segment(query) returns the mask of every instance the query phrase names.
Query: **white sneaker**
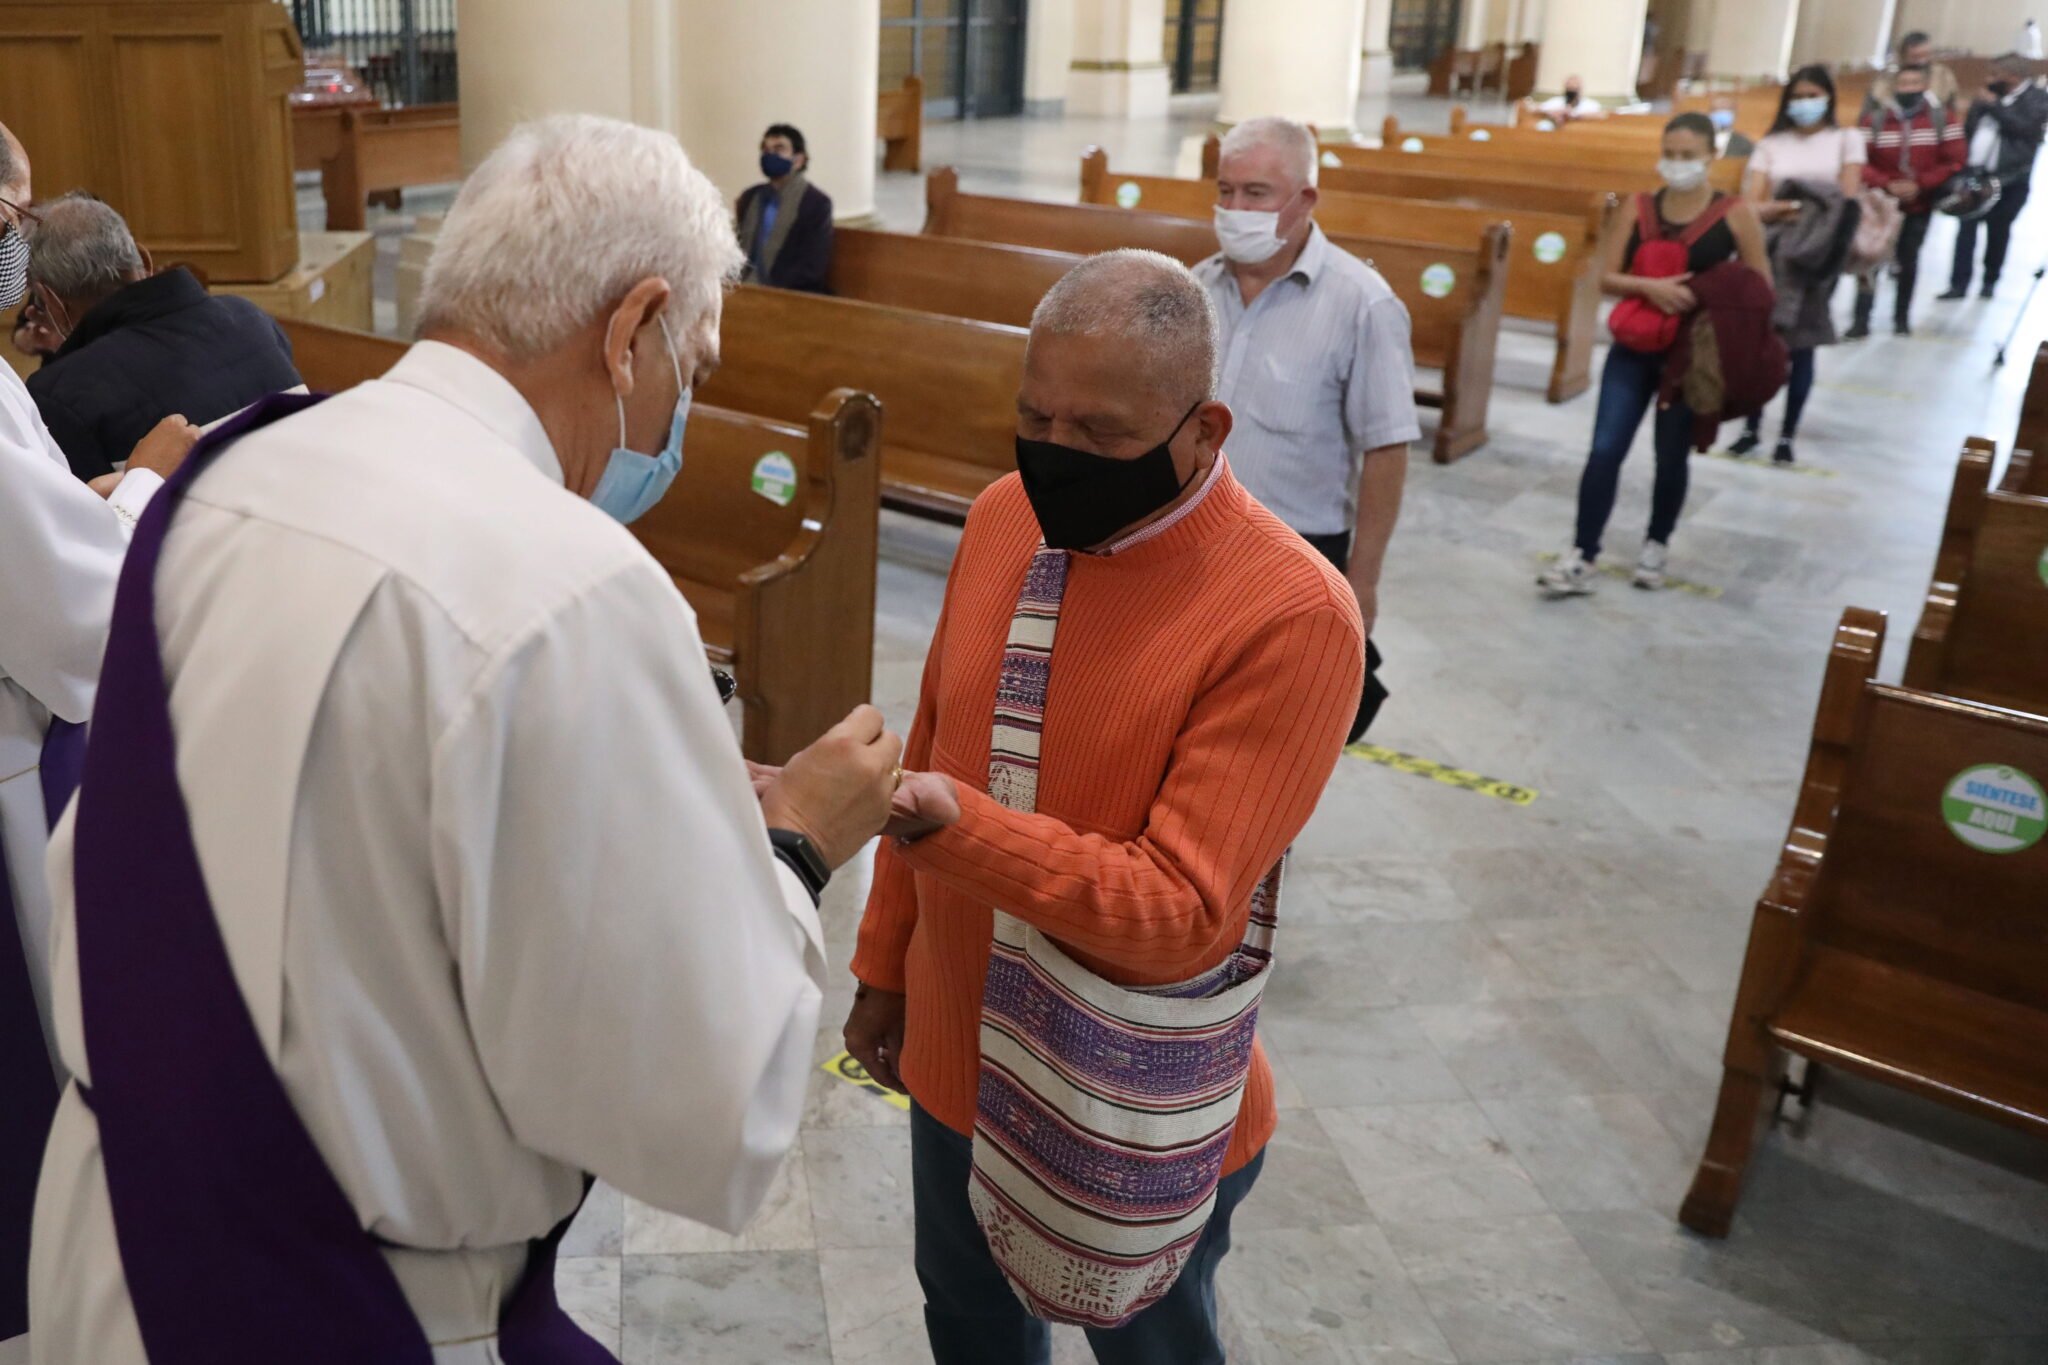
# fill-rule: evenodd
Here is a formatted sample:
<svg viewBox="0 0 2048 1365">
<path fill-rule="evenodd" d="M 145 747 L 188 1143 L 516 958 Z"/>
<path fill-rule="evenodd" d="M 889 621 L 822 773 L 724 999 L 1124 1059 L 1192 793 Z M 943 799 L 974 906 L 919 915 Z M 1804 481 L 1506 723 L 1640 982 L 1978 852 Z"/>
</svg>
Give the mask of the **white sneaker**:
<svg viewBox="0 0 2048 1365">
<path fill-rule="evenodd" d="M 1668 559 L 1668 548 L 1664 543 L 1646 539 L 1641 549 L 1633 577 L 1634 586 L 1648 590 L 1661 589 L 1665 584 L 1665 570 Z"/>
<path fill-rule="evenodd" d="M 1555 597 L 1591 594 L 1594 590 L 1594 568 L 1577 547 L 1572 547 L 1557 560 L 1545 568 L 1537 577 L 1537 584 L 1548 595 Z"/>
</svg>

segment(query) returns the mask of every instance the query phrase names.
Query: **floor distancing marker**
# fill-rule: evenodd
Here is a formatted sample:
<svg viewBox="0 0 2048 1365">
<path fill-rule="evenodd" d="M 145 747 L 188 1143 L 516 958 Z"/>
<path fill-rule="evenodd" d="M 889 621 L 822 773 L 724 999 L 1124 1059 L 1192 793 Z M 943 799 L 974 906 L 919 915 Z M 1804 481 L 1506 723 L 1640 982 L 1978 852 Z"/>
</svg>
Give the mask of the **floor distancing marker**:
<svg viewBox="0 0 2048 1365">
<path fill-rule="evenodd" d="M 823 1063 L 821 1069 L 858 1088 L 865 1090 L 902 1111 L 909 1111 L 911 1104 L 909 1097 L 888 1089 L 872 1078 L 862 1065 L 847 1052 L 842 1051 Z"/>
<path fill-rule="evenodd" d="M 1717 586 L 1701 584 L 1667 574 L 1663 590 L 1677 591 L 1709 600 L 1719 599 L 1724 590 Z M 1612 561 L 1603 561 L 1596 565 L 1596 571 L 1604 576 L 1632 583 L 1634 568 Z M 1545 564 L 1555 562 L 1560 556 L 1553 551 L 1538 555 L 1538 561 Z"/>
<path fill-rule="evenodd" d="M 1701 453 L 1708 457 L 1727 463 L 1809 477 L 1830 478 L 1837 477 L 1838 470 L 1797 462 L 1781 463 L 1770 459 L 1736 455 L 1728 451 L 1716 449 Z"/>
<path fill-rule="evenodd" d="M 1476 792 L 1525 807 L 1533 803 L 1539 794 L 1535 789 L 1484 776 L 1478 773 L 1449 766 L 1395 750 L 1360 742 L 1348 746 L 1345 751 L 1347 755 L 1400 771 L 1427 778 L 1438 783 Z"/>
</svg>

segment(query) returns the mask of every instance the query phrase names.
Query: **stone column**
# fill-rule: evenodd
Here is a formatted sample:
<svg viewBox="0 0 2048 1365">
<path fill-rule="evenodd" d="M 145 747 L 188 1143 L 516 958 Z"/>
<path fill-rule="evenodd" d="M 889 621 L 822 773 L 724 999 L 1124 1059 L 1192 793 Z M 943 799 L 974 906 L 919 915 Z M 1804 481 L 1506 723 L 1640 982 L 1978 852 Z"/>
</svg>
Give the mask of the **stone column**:
<svg viewBox="0 0 2048 1365">
<path fill-rule="evenodd" d="M 1545 0 L 1520 0 L 1514 23 L 1510 33 L 1510 41 L 1528 43 L 1541 41 L 1546 9 Z"/>
<path fill-rule="evenodd" d="M 1484 48 L 1490 37 L 1494 11 L 1503 0 L 1465 0 L 1461 8 L 1458 48 L 1468 50 Z"/>
<path fill-rule="evenodd" d="M 1164 0 L 1076 0 L 1066 109 L 1072 114 L 1131 117 L 1163 117 L 1167 111 L 1172 79 L 1163 55 Z"/>
<path fill-rule="evenodd" d="M 457 30 L 458 58 L 463 73 L 460 92 L 462 155 L 465 167 L 473 167 L 520 121 L 555 112 L 589 112 L 673 129 L 672 88 L 677 0 L 582 0 L 570 6 L 555 0 L 462 0 Z"/>
<path fill-rule="evenodd" d="M 1717 5 L 1707 49 L 1709 75 L 1749 81 L 1782 79 L 1787 71 L 1801 0 L 1744 0 Z"/>
<path fill-rule="evenodd" d="M 1897 0 L 1802 0 L 1792 53 L 1792 65 L 1854 63 L 1858 65 L 1883 61 L 1889 44 Z"/>
<path fill-rule="evenodd" d="M 1568 75 L 1580 75 L 1584 92 L 1606 104 L 1633 102 L 1648 0 L 1546 0 L 1539 49 L 1537 84 L 1539 94 L 1558 93 Z"/>
<path fill-rule="evenodd" d="M 1073 57 L 1076 0 L 1033 0 L 1028 9 L 1025 55 L 1025 113 L 1030 116 L 1057 117 L 1065 111 Z"/>
<path fill-rule="evenodd" d="M 879 0 L 776 0 L 773 23 L 763 22 L 761 7 L 722 0 L 679 0 L 675 5 L 674 129 L 696 165 L 706 172 L 730 201 L 758 179 L 758 141 L 763 130 L 774 121 L 794 124 L 806 134 L 811 181 L 832 197 L 837 220 L 864 220 L 874 215 L 879 42 Z"/>
<path fill-rule="evenodd" d="M 1260 0 L 1257 22 L 1248 22 L 1249 14 L 1225 21 L 1221 59 L 1219 121 L 1230 124 L 1273 113 L 1315 125 L 1326 140 L 1351 136 L 1360 87 L 1360 67 L 1351 52 L 1363 25 L 1366 0 Z"/>
<path fill-rule="evenodd" d="M 1361 43 L 1361 94 L 1384 94 L 1390 89 L 1393 71 L 1390 37 L 1393 0 L 1366 0 Z"/>
</svg>

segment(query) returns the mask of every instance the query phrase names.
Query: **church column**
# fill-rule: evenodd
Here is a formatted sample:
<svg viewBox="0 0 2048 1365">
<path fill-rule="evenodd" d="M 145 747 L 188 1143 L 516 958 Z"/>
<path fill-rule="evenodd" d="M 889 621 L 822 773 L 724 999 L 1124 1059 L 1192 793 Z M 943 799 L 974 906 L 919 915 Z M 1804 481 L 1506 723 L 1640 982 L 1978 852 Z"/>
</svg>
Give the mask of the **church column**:
<svg viewBox="0 0 2048 1365">
<path fill-rule="evenodd" d="M 1025 57 L 1025 114 L 1041 117 L 1057 117 L 1065 111 L 1073 56 L 1076 0 L 1035 0 L 1028 6 Z"/>
<path fill-rule="evenodd" d="M 1071 62 L 1067 89 L 1068 113 L 1087 115 L 1133 117 L 1161 117 L 1167 112 L 1172 79 L 1163 55 L 1164 0 L 1075 0 Z"/>
<path fill-rule="evenodd" d="M 555 0 L 490 0 L 486 3 L 462 4 L 457 32 L 463 165 L 473 168 L 518 122 L 557 111 L 596 113 L 665 128 L 674 126 L 670 95 L 676 0 L 582 0 L 571 6 Z"/>
<path fill-rule="evenodd" d="M 1897 0 L 1802 0 L 1792 53 L 1792 65 L 1855 63 L 1882 62 L 1888 47 Z"/>
<path fill-rule="evenodd" d="M 1475 50 L 1485 47 L 1490 37 L 1495 10 L 1506 0 L 1464 0 L 1460 13 L 1459 49 Z"/>
<path fill-rule="evenodd" d="M 1707 70 L 1710 75 L 1747 81 L 1783 78 L 1787 73 L 1794 33 L 1800 11 L 1800 0 L 1744 0 L 1741 4 L 1725 3 L 1717 6 L 1708 46 Z"/>
<path fill-rule="evenodd" d="M 1634 101 L 1648 0 L 1548 0 L 1544 7 L 1538 62 L 1537 85 L 1539 95 L 1560 92 L 1568 75 L 1579 75 L 1584 93 L 1608 104 Z"/>
<path fill-rule="evenodd" d="M 1509 42 L 1532 43 L 1541 43 L 1546 8 L 1544 0 L 1520 0 L 1510 32 Z"/>
<path fill-rule="evenodd" d="M 1393 72 L 1390 38 L 1393 0 L 1366 0 L 1361 45 L 1361 94 L 1384 94 L 1390 89 Z"/>
<path fill-rule="evenodd" d="M 1231 124 L 1262 115 L 1280 115 L 1315 125 L 1325 139 L 1351 136 L 1360 86 L 1360 66 L 1352 54 L 1363 24 L 1367 0 L 1260 0 L 1257 15 L 1227 13 L 1222 37 L 1220 122 Z"/>
</svg>

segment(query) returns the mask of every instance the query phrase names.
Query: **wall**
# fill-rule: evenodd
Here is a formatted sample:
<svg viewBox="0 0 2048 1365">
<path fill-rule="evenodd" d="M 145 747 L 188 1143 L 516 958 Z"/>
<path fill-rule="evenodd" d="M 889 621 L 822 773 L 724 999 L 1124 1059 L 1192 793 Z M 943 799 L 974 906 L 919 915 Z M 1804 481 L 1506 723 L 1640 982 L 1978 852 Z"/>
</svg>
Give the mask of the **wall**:
<svg viewBox="0 0 2048 1365">
<path fill-rule="evenodd" d="M 1812 63 L 1834 65 L 1843 63 L 1864 64 L 1881 60 L 1888 46 L 1898 0 L 1803 0 L 1792 51 L 1792 63 L 1795 67 Z"/>
<path fill-rule="evenodd" d="M 1781 79 L 1786 73 L 1792 45 L 1799 0 L 1723 0 L 1716 8 L 1713 27 L 1706 46 L 1708 74 L 1747 80 L 1760 78 Z"/>
<path fill-rule="evenodd" d="M 1032 0 L 1028 7 L 1025 60 L 1024 96 L 1027 113 L 1053 115 L 1062 111 L 1067 97 L 1074 46 L 1075 0 Z"/>
<path fill-rule="evenodd" d="M 551 0 L 493 0 L 463 6 L 458 29 L 464 166 L 474 166 L 517 122 L 554 112 L 587 112 L 673 128 L 670 0 L 581 0 L 571 7 Z"/>
</svg>

